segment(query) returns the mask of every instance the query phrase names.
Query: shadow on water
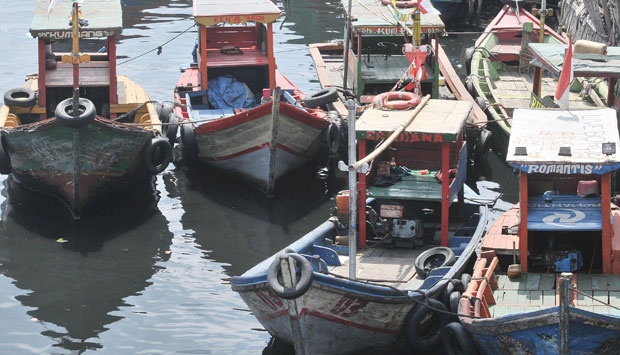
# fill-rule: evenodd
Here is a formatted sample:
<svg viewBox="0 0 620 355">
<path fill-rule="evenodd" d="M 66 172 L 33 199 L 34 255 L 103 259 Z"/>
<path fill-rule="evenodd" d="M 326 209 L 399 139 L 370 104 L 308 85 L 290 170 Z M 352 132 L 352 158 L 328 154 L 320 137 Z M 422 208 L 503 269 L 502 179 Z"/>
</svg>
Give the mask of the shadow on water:
<svg viewBox="0 0 620 355">
<path fill-rule="evenodd" d="M 194 237 L 203 250 L 207 251 L 210 258 L 231 264 L 226 267 L 228 275 L 239 275 L 260 261 L 276 252 L 324 221 L 329 215 L 331 207 L 336 206 L 333 197 L 343 185 L 341 180 L 335 177 L 326 179 L 318 179 L 315 168 L 307 167 L 277 180 L 274 196 L 270 198 L 251 185 L 233 178 L 216 169 L 199 164 L 177 169 L 174 174 L 168 173 L 163 176 L 167 192 L 176 191 L 184 211 L 181 221 L 185 230 L 191 230 Z"/>
<path fill-rule="evenodd" d="M 168 260 L 172 234 L 163 232 L 167 230 L 166 221 L 157 208 L 158 198 L 152 180 L 128 190 L 101 199 L 95 208 L 78 220 L 74 220 L 63 205 L 54 198 L 42 195 L 23 188 L 8 177 L 1 194 L 6 198 L 2 205 L 2 227 L 0 231 L 0 274 L 13 280 L 14 286 L 27 292 L 15 297 L 22 305 L 31 308 L 27 313 L 38 326 L 41 335 L 53 341 L 52 347 L 79 352 L 103 348 L 98 339 L 98 334 L 108 329 L 108 325 L 122 319 L 110 313 L 125 305 L 124 298 L 138 294 L 151 284 L 149 280 L 158 269 L 157 262 Z M 53 349 L 44 349 L 47 354 Z M 140 231 L 133 230 L 140 225 Z"/>
</svg>

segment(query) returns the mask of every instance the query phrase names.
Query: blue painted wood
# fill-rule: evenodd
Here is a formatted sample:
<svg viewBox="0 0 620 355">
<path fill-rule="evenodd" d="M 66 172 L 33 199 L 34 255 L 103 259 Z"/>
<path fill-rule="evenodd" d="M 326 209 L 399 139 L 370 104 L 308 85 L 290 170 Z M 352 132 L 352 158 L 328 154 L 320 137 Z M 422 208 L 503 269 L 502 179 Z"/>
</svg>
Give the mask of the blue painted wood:
<svg viewBox="0 0 620 355">
<path fill-rule="evenodd" d="M 541 196 L 530 196 L 528 206 L 528 230 L 533 231 L 602 231 L 601 200 L 600 196 L 586 197 L 580 197 L 576 195 L 550 195 L 551 202 L 545 201 L 545 197 Z"/>
</svg>

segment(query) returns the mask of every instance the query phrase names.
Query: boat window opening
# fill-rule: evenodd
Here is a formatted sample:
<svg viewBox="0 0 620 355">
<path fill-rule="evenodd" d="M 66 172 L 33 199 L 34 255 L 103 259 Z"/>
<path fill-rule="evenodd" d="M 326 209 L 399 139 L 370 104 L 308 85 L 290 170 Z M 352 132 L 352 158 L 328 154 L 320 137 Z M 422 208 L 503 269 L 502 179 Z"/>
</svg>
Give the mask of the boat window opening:
<svg viewBox="0 0 620 355">
<path fill-rule="evenodd" d="M 602 237 L 600 231 L 596 231 L 586 232 L 582 231 L 566 232 L 560 232 L 528 231 L 528 242 L 530 252 L 528 270 L 532 272 L 558 273 L 563 272 L 586 273 L 602 273 Z"/>
<path fill-rule="evenodd" d="M 253 97 L 254 101 L 252 105 L 253 106 L 260 104 L 263 93 L 263 89 L 269 87 L 269 71 L 268 66 L 250 66 L 246 67 L 224 68 L 212 68 L 208 70 L 209 81 L 222 77 L 233 77 L 237 82 L 245 84 L 249 89 Z M 215 108 L 213 102 L 209 102 L 210 108 Z M 196 104 L 206 104 L 202 103 L 197 102 Z"/>
</svg>

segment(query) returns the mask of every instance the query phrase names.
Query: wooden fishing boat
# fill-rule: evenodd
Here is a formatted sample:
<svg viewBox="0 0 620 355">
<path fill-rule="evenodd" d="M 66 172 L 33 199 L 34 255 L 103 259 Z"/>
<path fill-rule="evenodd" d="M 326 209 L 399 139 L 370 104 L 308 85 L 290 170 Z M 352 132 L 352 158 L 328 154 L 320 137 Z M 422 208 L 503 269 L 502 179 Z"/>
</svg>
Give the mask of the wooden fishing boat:
<svg viewBox="0 0 620 355">
<path fill-rule="evenodd" d="M 269 195 L 273 193 L 276 180 L 291 171 L 315 159 L 330 126 L 330 120 L 326 111 L 305 105 L 305 95 L 277 69 L 274 55 L 273 24 L 282 13 L 272 1 L 264 0 L 250 2 L 238 0 L 217 2 L 202 0 L 194 0 L 193 14 L 199 33 L 194 63 L 184 69 L 174 91 L 175 110 L 181 118 L 181 136 L 184 150 L 190 158 L 228 172 L 255 185 Z M 320 102 L 334 99 L 328 95 L 314 99 Z M 330 141 L 328 147 L 337 146 L 338 142 Z M 338 128 L 332 121 L 332 130 Z"/>
<path fill-rule="evenodd" d="M 485 354 L 512 354 L 516 353 L 541 354 L 591 354 L 614 353 L 618 351 L 620 332 L 618 297 L 620 289 L 620 208 L 612 200 L 612 177 L 620 168 L 620 157 L 616 149 L 620 146 L 615 110 L 608 108 L 572 110 L 538 109 L 515 109 L 506 162 L 518 171 L 520 188 L 519 202 L 501 216 L 490 226 L 481 243 L 481 256 L 474 267 L 471 281 L 459 301 L 458 311 L 460 323 L 452 323 L 445 328 L 445 342 L 453 349 L 460 349 L 458 353 L 469 353 L 475 348 Z"/>
<path fill-rule="evenodd" d="M 447 296 L 455 289 L 461 289 L 461 273 L 466 269 L 471 270 L 486 223 L 486 207 L 464 201 L 466 146 L 463 127 L 472 107 L 471 103 L 453 100 L 436 100 L 426 96 L 414 110 L 385 110 L 370 108 L 355 122 L 355 107 L 350 107 L 349 142 L 358 141 L 358 153 L 354 144 L 349 147 L 349 186 L 360 195 L 343 191 L 336 196 L 337 212 L 325 222 L 285 248 L 231 281 L 232 289 L 238 292 L 256 318 L 272 336 L 294 345 L 296 354 L 344 354 L 385 347 L 405 339 L 414 350 L 434 350 L 440 342 L 442 327 L 448 323 Z M 363 159 L 353 164 L 357 152 Z"/>
<path fill-rule="evenodd" d="M 367 108 L 384 104 L 388 106 L 401 104 L 415 106 L 422 96 L 429 94 L 435 99 L 453 99 L 467 101 L 475 104 L 466 123 L 470 162 L 470 182 L 476 181 L 483 172 L 478 166 L 483 161 L 491 140 L 490 133 L 486 128 L 487 118 L 464 85 L 439 41 L 445 30 L 444 24 L 437 13 L 424 8 L 394 6 L 390 3 L 364 0 L 352 0 L 349 11 L 348 0 L 341 0 L 346 19 L 356 19 L 346 24 L 344 41 L 310 44 L 309 48 L 322 90 L 312 95 L 325 95 L 338 91 L 339 100 L 325 105 L 325 109 L 338 113 L 346 127 L 347 114 L 346 101 L 352 99 L 360 105 L 358 115 Z M 341 141 L 346 142 L 347 138 L 343 128 Z M 390 101 L 390 95 L 399 102 Z"/>
<path fill-rule="evenodd" d="M 548 11 L 540 11 L 544 32 L 542 40 L 540 34 L 541 20 L 521 7 L 505 5 L 476 41 L 474 46 L 466 51 L 465 64 L 469 74 L 466 83 L 468 89 L 475 98 L 479 106 L 485 111 L 492 122 L 489 126 L 493 133 L 493 143 L 499 154 L 505 155 L 512 124 L 511 120 L 514 109 L 546 105 L 554 107 L 553 97 L 557 87 L 557 77 L 551 76 L 534 78 L 536 69 L 532 62 L 533 57 L 528 48 L 529 43 L 568 44 L 568 39 L 543 24 Z M 570 108 L 605 106 L 607 86 L 602 78 L 592 79 L 582 78 L 573 82 L 569 96 Z"/>
<path fill-rule="evenodd" d="M 335 110 L 343 117 L 347 116 L 346 100 L 354 99 L 362 105 L 372 105 L 376 95 L 392 91 L 415 91 L 419 97 L 430 93 L 433 98 L 452 98 L 474 102 L 473 98 L 466 89 L 440 44 L 439 38 L 445 31 L 445 26 L 438 14 L 414 7 L 400 7 L 378 1 L 352 0 L 350 10 L 348 6 L 349 0 L 341 0 L 346 19 L 355 19 L 346 23 L 346 33 L 343 41 L 310 44 L 309 48 L 323 92 L 336 89 L 340 92 L 340 100 L 327 106 Z M 478 107 L 473 107 L 472 122 L 484 124 L 487 115 Z"/>
<path fill-rule="evenodd" d="M 122 29 L 121 3 L 117 0 L 101 0 L 80 5 L 76 2 L 60 1 L 51 9 L 48 0 L 37 0 L 30 29 L 31 36 L 38 39 L 38 73 L 27 76 L 24 86 L 4 92 L 4 104 L 0 110 L 1 147 L 0 158 L 0 173 L 11 174 L 17 182 L 28 188 L 54 195 L 66 204 L 76 219 L 95 197 L 113 189 L 125 188 L 133 183 L 150 177 L 164 170 L 172 159 L 172 149 L 167 139 L 162 136 L 162 125 L 155 106 L 143 89 L 125 76 L 116 74 L 116 40 Z M 80 45 L 89 52 L 80 53 Z"/>
</svg>

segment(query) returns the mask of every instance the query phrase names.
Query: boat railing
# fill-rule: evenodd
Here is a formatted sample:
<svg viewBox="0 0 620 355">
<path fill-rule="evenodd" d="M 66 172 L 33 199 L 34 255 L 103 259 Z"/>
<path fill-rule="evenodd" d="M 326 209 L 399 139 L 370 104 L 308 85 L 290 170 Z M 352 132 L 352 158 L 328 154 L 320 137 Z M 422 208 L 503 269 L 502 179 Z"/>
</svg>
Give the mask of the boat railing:
<svg viewBox="0 0 620 355">
<path fill-rule="evenodd" d="M 492 291 L 497 288 L 497 284 L 495 276 L 495 269 L 497 268 L 499 260 L 493 251 L 488 252 L 483 252 L 480 257 L 476 262 L 470 283 L 468 287 L 461 297 L 460 302 L 460 315 L 463 316 L 479 318 L 490 318 L 491 316 L 489 309 L 489 305 L 494 305 L 496 302 Z"/>
</svg>

